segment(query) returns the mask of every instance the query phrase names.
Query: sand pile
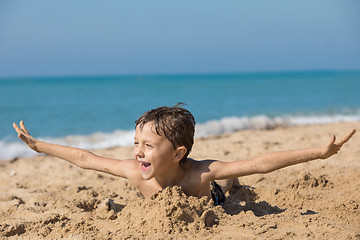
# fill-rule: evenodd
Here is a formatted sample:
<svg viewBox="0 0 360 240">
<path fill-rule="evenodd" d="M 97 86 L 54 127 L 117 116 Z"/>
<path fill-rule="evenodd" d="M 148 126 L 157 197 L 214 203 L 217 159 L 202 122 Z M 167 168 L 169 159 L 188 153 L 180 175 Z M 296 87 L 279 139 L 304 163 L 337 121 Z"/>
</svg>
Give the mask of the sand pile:
<svg viewBox="0 0 360 240">
<path fill-rule="evenodd" d="M 224 210 L 220 207 L 214 207 L 213 202 L 206 197 L 199 199 L 195 197 L 189 197 L 185 195 L 180 187 L 169 187 L 147 199 L 137 199 L 130 202 L 118 213 L 116 221 L 117 225 L 117 229 L 133 229 L 125 236 L 134 236 L 138 237 L 155 236 L 155 235 L 162 236 L 170 234 L 174 236 L 189 233 L 195 234 L 201 232 L 212 233 L 211 228 L 219 223 L 219 219 L 225 215 Z"/>
</svg>

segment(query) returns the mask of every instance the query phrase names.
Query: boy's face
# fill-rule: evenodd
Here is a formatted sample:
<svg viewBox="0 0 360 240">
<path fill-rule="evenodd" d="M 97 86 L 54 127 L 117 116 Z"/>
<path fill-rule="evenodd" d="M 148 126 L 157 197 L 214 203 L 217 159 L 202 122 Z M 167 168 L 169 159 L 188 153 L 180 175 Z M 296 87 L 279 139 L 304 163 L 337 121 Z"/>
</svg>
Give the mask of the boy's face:
<svg viewBox="0 0 360 240">
<path fill-rule="evenodd" d="M 157 176 L 166 176 L 167 170 L 176 166 L 179 162 L 174 161 L 175 153 L 174 147 L 170 141 L 164 136 L 159 136 L 155 131 L 153 123 L 150 122 L 145 124 L 141 130 L 139 126 L 136 127 L 134 142 L 134 155 L 135 159 L 139 162 L 140 171 L 143 177 L 143 178 L 147 180 Z"/>
</svg>

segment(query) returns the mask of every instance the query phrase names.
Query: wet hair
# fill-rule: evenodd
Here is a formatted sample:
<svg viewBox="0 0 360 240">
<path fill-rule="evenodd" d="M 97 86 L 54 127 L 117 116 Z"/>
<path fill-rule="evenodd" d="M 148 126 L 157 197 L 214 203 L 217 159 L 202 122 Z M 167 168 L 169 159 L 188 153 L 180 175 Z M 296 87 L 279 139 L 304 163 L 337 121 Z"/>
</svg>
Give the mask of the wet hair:
<svg viewBox="0 0 360 240">
<path fill-rule="evenodd" d="M 160 136 L 164 136 L 171 142 L 175 150 L 177 147 L 184 146 L 187 150 L 184 156 L 179 163 L 182 168 L 183 164 L 190 152 L 192 148 L 194 141 L 195 124 L 196 124 L 195 120 L 192 114 L 187 110 L 182 107 L 183 103 L 179 103 L 173 107 L 169 107 L 165 106 L 153 109 L 143 114 L 140 118 L 135 121 L 135 128 L 139 126 L 141 131 L 146 123 L 153 123 L 156 133 Z"/>
</svg>

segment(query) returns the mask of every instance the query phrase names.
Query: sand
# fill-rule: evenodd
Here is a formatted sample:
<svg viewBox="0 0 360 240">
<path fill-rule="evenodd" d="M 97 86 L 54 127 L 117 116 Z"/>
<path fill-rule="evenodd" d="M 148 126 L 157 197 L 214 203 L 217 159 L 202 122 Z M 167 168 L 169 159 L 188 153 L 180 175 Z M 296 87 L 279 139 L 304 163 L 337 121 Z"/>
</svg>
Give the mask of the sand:
<svg viewBox="0 0 360 240">
<path fill-rule="evenodd" d="M 0 161 L 0 239 L 135 239 L 360 239 L 360 136 L 359 131 L 343 148 L 341 152 L 327 160 L 319 160 L 282 169 L 272 173 L 248 176 L 239 178 L 240 186 L 234 187 L 223 206 L 215 206 L 205 197 L 201 199 L 185 196 L 179 187 L 167 188 L 147 199 L 142 198 L 140 193 L 126 180 L 93 171 L 86 171 L 54 157 L 42 155 L 27 159 L 16 159 L 9 161 Z M 209 158 L 230 161 L 247 159 L 266 152 L 303 148 L 327 143 L 332 133 L 342 136 L 354 127 L 360 130 L 360 122 L 322 125 L 301 126 L 268 130 L 241 131 L 220 136 L 197 139 L 190 157 L 197 159 Z M 132 156 L 132 147 L 97 150 L 97 154 L 119 158 L 128 158 Z"/>
</svg>

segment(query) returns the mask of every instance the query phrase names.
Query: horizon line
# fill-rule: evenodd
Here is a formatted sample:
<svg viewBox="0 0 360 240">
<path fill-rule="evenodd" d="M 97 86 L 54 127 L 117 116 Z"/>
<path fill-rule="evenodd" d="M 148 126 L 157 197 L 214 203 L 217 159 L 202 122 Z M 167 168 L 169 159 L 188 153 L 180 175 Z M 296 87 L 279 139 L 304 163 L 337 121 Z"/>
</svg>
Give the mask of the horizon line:
<svg viewBox="0 0 360 240">
<path fill-rule="evenodd" d="M 216 72 L 195 72 L 173 73 L 165 73 L 167 72 L 159 73 L 119 73 L 109 74 L 105 73 L 93 74 L 59 74 L 51 75 L 47 74 L 41 75 L 10 75 L 0 76 L 0 80 L 11 79 L 30 79 L 38 78 L 36 79 L 45 78 L 93 78 L 102 77 L 106 78 L 117 77 L 139 77 L 139 78 L 151 76 L 159 76 L 157 77 L 166 76 L 211 76 L 242 75 L 254 75 L 291 74 L 297 74 L 320 73 L 355 73 L 360 72 L 360 69 L 310 69 L 308 70 L 275 70 L 253 71 L 238 71 Z"/>
</svg>

